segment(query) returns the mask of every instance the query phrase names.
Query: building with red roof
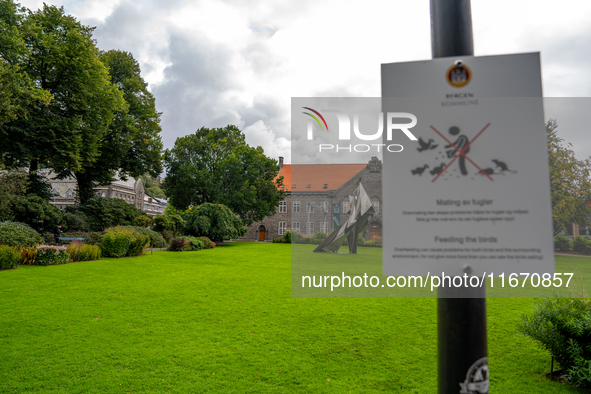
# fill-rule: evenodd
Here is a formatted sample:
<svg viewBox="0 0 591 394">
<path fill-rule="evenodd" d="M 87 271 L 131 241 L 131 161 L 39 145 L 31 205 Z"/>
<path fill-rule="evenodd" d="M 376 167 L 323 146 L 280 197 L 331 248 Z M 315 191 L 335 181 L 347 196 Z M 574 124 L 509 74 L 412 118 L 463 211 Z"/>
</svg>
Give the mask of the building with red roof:
<svg viewBox="0 0 591 394">
<path fill-rule="evenodd" d="M 285 191 L 285 200 L 281 202 L 274 215 L 266 217 L 262 222 L 258 222 L 251 225 L 243 239 L 254 241 L 271 241 L 276 238 L 280 238 L 286 231 L 293 231 L 310 236 L 319 232 L 329 233 L 349 218 L 349 198 L 353 193 L 358 181 L 362 183 L 376 210 L 376 214 L 369 222 L 368 228 L 363 236 L 367 239 L 374 239 L 381 236 L 382 223 L 381 202 L 381 173 L 382 163 L 374 156 L 367 164 L 283 164 L 283 157 L 279 157 L 280 171 L 276 179 L 283 177 L 283 185 L 278 187 Z"/>
</svg>

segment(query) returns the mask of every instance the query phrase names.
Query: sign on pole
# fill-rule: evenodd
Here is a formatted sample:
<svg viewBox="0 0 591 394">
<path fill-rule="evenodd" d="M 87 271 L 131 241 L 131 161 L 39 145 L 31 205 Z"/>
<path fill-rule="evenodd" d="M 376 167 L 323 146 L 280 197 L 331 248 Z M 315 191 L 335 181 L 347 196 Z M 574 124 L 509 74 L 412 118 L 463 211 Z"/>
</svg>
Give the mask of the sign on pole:
<svg viewBox="0 0 591 394">
<path fill-rule="evenodd" d="M 426 61 L 382 65 L 382 112 L 405 112 L 414 114 L 418 121 L 411 131 L 418 138 L 414 145 L 408 143 L 402 152 L 384 152 L 383 182 L 384 210 L 384 248 L 383 259 L 384 275 L 462 275 L 466 273 L 476 275 L 523 273 L 554 273 L 554 257 L 548 164 L 542 100 L 539 53 L 480 57 L 442 58 Z"/>
</svg>

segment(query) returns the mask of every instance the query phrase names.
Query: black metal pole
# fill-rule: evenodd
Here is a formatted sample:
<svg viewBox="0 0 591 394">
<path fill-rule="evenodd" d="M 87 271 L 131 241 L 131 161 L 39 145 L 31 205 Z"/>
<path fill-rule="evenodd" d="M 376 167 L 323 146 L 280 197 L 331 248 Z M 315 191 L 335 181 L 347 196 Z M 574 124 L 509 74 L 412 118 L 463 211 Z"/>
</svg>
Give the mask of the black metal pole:
<svg viewBox="0 0 591 394">
<path fill-rule="evenodd" d="M 486 288 L 446 288 L 439 288 L 437 305 L 438 321 L 438 394 L 467 393 L 483 394 L 488 393 L 488 372 L 486 318 Z M 470 0 L 430 0 L 431 12 L 432 58 L 460 56 L 472 56 L 474 52 Z M 470 268 L 466 267 L 465 272 L 469 274 Z"/>
</svg>

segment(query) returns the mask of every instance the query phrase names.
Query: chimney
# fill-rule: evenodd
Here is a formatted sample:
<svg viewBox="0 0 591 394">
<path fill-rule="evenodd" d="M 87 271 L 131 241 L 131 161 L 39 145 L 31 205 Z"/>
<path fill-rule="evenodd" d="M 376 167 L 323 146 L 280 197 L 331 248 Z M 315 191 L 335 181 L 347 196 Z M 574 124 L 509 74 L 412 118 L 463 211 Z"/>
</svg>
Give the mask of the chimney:
<svg viewBox="0 0 591 394">
<path fill-rule="evenodd" d="M 282 169 L 284 160 L 284 157 L 280 156 L 279 159 L 279 163 L 280 169 Z"/>
</svg>

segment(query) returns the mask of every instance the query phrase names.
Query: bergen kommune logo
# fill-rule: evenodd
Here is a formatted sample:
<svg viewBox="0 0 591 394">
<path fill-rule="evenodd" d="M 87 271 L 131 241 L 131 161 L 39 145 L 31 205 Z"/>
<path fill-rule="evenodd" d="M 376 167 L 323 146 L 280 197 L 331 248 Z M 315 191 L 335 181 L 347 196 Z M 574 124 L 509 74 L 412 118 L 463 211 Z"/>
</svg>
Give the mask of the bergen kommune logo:
<svg viewBox="0 0 591 394">
<path fill-rule="evenodd" d="M 325 143 L 318 144 L 319 152 L 335 151 L 336 152 L 354 152 L 363 153 L 371 151 L 380 152 L 384 151 L 393 152 L 400 152 L 404 149 L 403 145 L 394 143 L 390 144 L 381 143 L 384 130 L 384 116 L 386 119 L 386 141 L 392 141 L 396 131 L 400 131 L 413 142 L 418 140 L 409 129 L 413 128 L 417 123 L 417 119 L 415 115 L 405 112 L 389 112 L 385 114 L 381 112 L 375 115 L 377 118 L 377 131 L 371 130 L 360 130 L 359 114 L 353 114 L 353 123 L 352 128 L 349 115 L 343 111 L 332 109 L 323 109 L 319 111 L 309 107 L 301 107 L 311 112 L 301 112 L 311 118 L 307 121 L 307 140 L 314 141 L 314 120 L 318 125 L 321 131 L 329 132 L 328 124 L 324 116 L 334 115 L 337 119 L 338 129 L 336 133 L 338 140 L 344 142 L 335 144 Z M 352 131 L 356 139 L 364 141 L 374 141 L 379 143 L 347 144 L 347 141 L 351 141 Z M 401 123 L 401 120 L 407 120 L 407 123 Z"/>
</svg>

